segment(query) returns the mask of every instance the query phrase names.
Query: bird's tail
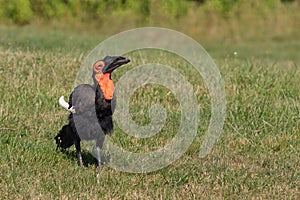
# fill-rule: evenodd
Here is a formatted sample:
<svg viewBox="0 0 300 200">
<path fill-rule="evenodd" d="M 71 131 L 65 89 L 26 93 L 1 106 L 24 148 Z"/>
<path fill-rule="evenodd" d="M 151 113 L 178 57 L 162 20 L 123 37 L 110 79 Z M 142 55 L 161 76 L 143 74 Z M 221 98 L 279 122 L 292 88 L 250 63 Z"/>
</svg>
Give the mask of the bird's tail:
<svg viewBox="0 0 300 200">
<path fill-rule="evenodd" d="M 75 108 L 74 110 L 73 105 L 70 109 L 69 106 L 69 104 L 64 100 L 64 96 L 61 96 L 58 101 L 59 105 L 68 111 L 73 112 L 71 113 L 75 113 Z"/>
</svg>

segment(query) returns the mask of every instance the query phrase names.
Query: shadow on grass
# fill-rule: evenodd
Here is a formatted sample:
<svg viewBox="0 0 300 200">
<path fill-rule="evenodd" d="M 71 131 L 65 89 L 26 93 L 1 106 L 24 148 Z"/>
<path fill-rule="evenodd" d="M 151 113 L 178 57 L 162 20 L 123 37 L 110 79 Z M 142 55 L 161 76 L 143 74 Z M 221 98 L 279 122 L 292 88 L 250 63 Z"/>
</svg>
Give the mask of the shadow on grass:
<svg viewBox="0 0 300 200">
<path fill-rule="evenodd" d="M 85 167 L 87 167 L 91 165 L 94 165 L 96 168 L 98 165 L 97 159 L 89 152 L 87 151 L 82 151 L 81 154 L 83 159 L 83 163 Z M 56 150 L 59 152 L 63 153 L 66 157 L 68 159 L 78 163 L 77 154 L 76 156 L 76 151 L 71 150 L 67 149 Z M 106 156 L 101 155 L 101 163 L 102 165 L 109 162 L 110 156 L 108 155 L 104 155 Z"/>
</svg>

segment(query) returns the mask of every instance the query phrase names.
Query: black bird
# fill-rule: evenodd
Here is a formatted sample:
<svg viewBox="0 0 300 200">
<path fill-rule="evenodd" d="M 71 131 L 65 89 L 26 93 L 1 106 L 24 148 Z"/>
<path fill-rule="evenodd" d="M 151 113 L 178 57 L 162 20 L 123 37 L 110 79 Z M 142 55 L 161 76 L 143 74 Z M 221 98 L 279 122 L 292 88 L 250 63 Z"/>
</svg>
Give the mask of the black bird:
<svg viewBox="0 0 300 200">
<path fill-rule="evenodd" d="M 107 56 L 101 60 L 96 61 L 93 67 L 93 72 L 92 77 L 95 85 L 83 84 L 79 85 L 74 89 L 69 98 L 69 103 L 65 102 L 63 95 L 59 100 L 59 104 L 66 109 L 71 112 L 68 119 L 69 123 L 63 126 L 55 138 L 58 150 L 60 148 L 65 149 L 75 144 L 76 151 L 79 165 L 83 166 L 80 143 L 81 140 L 96 140 L 96 155 L 98 162 L 98 169 L 101 170 L 101 159 L 100 154 L 106 134 L 109 134 L 113 132 L 113 123 L 112 118 L 115 99 L 113 82 L 111 78 L 111 74 L 114 70 L 122 65 L 129 63 L 130 59 L 120 56 Z"/>
</svg>

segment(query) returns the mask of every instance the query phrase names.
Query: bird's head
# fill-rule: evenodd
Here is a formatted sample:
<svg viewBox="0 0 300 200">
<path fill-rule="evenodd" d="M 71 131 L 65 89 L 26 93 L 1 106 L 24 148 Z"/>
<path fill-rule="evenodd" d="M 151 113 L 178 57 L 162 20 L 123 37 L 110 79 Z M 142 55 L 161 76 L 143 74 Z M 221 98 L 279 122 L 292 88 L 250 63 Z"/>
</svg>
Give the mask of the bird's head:
<svg viewBox="0 0 300 200">
<path fill-rule="evenodd" d="M 120 56 L 107 56 L 101 60 L 96 61 L 94 65 L 93 66 L 93 77 L 94 81 L 98 84 L 106 100 L 111 100 L 113 96 L 114 86 L 114 85 L 111 79 L 111 73 L 117 68 L 121 66 L 130 62 L 131 61 L 127 58 Z"/>
</svg>

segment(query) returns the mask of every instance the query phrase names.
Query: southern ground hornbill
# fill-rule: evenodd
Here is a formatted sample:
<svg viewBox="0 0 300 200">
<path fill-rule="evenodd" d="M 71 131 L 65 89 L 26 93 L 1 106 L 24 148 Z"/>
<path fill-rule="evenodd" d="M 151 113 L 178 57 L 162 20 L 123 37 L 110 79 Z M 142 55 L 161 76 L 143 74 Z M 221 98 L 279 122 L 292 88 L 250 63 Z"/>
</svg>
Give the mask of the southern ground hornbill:
<svg viewBox="0 0 300 200">
<path fill-rule="evenodd" d="M 123 56 L 107 56 L 104 58 L 96 62 L 93 66 L 93 73 L 92 77 L 95 85 L 83 84 L 79 85 L 74 89 L 69 98 L 69 103 L 65 102 L 63 95 L 59 100 L 59 104 L 70 112 L 68 124 L 63 126 L 55 138 L 58 150 L 60 148 L 66 149 L 74 144 L 75 146 L 79 165 L 82 166 L 83 164 L 81 153 L 80 140 L 96 140 L 96 155 L 98 162 L 98 169 L 101 170 L 101 158 L 100 154 L 106 134 L 112 133 L 113 129 L 113 123 L 112 119 L 113 109 L 113 105 L 115 98 L 114 93 L 114 85 L 111 77 L 111 73 L 120 66 L 131 61 Z"/>
</svg>

